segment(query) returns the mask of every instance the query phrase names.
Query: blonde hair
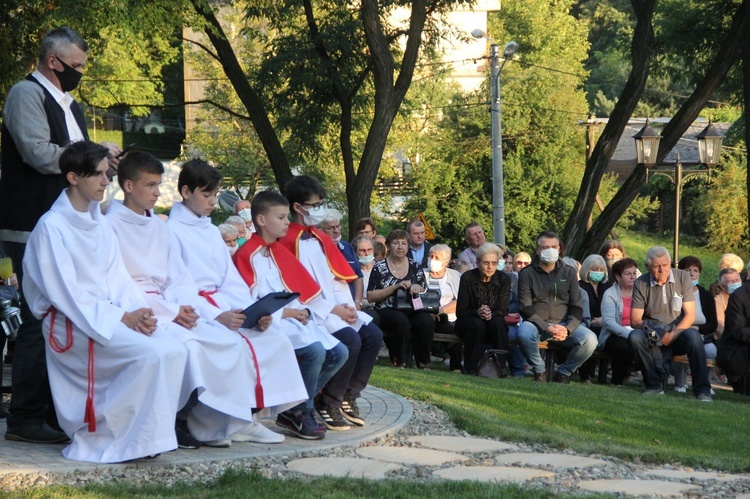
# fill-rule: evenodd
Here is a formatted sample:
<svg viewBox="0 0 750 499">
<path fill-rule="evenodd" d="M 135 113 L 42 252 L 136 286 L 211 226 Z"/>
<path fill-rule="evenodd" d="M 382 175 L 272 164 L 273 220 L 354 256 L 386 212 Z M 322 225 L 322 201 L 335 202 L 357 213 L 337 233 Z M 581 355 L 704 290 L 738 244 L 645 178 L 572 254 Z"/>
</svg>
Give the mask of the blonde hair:
<svg viewBox="0 0 750 499">
<path fill-rule="evenodd" d="M 744 269 L 744 261 L 738 255 L 731 253 L 726 253 L 719 259 L 718 266 L 719 270 L 729 267 L 734 269 L 741 273 Z"/>
</svg>

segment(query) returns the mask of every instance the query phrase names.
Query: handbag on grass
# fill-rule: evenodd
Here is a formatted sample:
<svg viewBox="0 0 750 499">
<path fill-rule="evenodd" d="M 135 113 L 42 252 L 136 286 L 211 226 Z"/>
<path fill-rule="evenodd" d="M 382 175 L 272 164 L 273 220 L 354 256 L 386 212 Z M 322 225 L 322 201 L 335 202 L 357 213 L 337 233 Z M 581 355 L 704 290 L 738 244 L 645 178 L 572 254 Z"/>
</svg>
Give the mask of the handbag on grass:
<svg viewBox="0 0 750 499">
<path fill-rule="evenodd" d="M 421 310 L 435 314 L 439 314 L 440 302 L 440 290 L 431 288 L 420 294 L 412 295 L 406 290 L 400 288 L 396 290 L 395 296 L 394 309 L 405 311 L 412 311 Z"/>
<path fill-rule="evenodd" d="M 500 378 L 504 378 L 509 376 L 508 364 L 509 352 L 505 350 L 495 349 L 487 349 L 484 353 L 477 366 L 476 375 L 480 377 L 499 379 Z"/>
</svg>

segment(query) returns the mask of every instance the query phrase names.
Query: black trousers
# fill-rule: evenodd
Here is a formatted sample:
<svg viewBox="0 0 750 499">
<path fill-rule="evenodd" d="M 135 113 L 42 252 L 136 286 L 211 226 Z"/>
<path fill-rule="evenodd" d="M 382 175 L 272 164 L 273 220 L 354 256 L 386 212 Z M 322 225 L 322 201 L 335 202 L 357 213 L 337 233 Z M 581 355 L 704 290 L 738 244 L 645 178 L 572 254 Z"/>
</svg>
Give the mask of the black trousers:
<svg viewBox="0 0 750 499">
<path fill-rule="evenodd" d="M 32 315 L 25 299 L 21 299 L 21 316 L 23 323 L 19 329 L 17 336 L 12 366 L 12 395 L 10 405 L 10 415 L 7 421 L 8 428 L 47 422 L 54 428 L 58 428 L 57 421 L 50 389 L 46 365 L 45 342 L 42 331 L 42 322 Z M 13 261 L 13 267 L 20 285 L 23 281 L 23 272 L 22 263 L 26 245 L 21 243 L 5 242 L 6 251 Z"/>
<path fill-rule="evenodd" d="M 425 312 L 406 312 L 388 308 L 382 308 L 378 310 L 381 320 L 381 328 L 388 333 L 385 339 L 392 359 L 400 366 L 405 366 L 407 362 L 409 353 L 409 346 L 412 345 L 415 358 L 419 365 L 427 365 L 430 361 L 430 355 L 435 328 L 435 322 L 432 314 Z"/>
<path fill-rule="evenodd" d="M 456 321 L 455 330 L 457 335 L 464 340 L 464 370 L 470 373 L 474 372 L 483 353 L 487 348 L 491 348 L 509 350 L 509 342 L 507 326 L 502 316 L 494 316 L 489 320 L 486 321 L 477 316 L 460 317 Z"/>
</svg>

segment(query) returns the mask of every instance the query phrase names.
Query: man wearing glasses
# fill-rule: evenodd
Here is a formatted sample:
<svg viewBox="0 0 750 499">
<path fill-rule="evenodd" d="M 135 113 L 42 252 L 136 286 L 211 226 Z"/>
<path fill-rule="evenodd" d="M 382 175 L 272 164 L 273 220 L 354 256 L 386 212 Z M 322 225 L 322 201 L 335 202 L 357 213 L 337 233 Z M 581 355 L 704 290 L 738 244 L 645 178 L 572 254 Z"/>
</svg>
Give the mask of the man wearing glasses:
<svg viewBox="0 0 750 499">
<path fill-rule="evenodd" d="M 545 381 L 545 366 L 539 351 L 538 342 L 548 340 L 563 348 L 570 349 L 566 361 L 559 365 L 554 377 L 554 382 L 569 383 L 571 374 L 583 364 L 593 353 L 597 345 L 597 337 L 593 332 L 582 325 L 583 301 L 578 282 L 577 271 L 560 260 L 561 246 L 559 237 L 553 231 L 544 231 L 537 237 L 536 254 L 530 266 L 519 274 L 518 294 L 521 314 L 524 320 L 519 326 L 518 337 L 521 349 L 534 374 L 534 381 Z"/>
</svg>

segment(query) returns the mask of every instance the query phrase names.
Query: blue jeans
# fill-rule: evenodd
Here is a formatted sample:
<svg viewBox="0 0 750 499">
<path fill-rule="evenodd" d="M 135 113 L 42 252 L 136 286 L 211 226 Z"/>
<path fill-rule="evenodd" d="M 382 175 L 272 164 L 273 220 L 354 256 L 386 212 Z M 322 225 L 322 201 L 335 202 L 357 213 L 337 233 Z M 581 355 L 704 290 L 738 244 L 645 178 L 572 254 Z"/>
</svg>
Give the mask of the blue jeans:
<svg viewBox="0 0 750 499">
<path fill-rule="evenodd" d="M 298 361 L 299 369 L 309 397 L 306 401 L 296 406 L 291 410 L 313 410 L 313 399 L 326 383 L 339 369 L 346 361 L 348 354 L 347 348 L 341 343 L 327 351 L 319 341 L 302 348 L 294 349 Z"/>
<path fill-rule="evenodd" d="M 569 376 L 585 362 L 593 353 L 597 345 L 597 338 L 595 334 L 583 325 L 579 325 L 570 336 L 577 340 L 579 344 L 570 350 L 566 360 L 558 366 L 558 372 L 563 375 Z M 550 335 L 546 332 L 541 334 L 536 326 L 530 322 L 522 322 L 518 328 L 518 338 L 521 350 L 531 368 L 534 373 L 544 373 L 546 369 L 539 350 L 538 345 L 541 336 L 542 341 L 549 339 Z"/>
<path fill-rule="evenodd" d="M 518 377 L 523 377 L 524 375 L 526 361 L 520 347 L 512 344 L 509 349 L 510 351 L 510 357 L 509 362 L 512 375 Z M 518 326 L 508 326 L 508 337 L 511 342 L 518 340 Z"/>
<path fill-rule="evenodd" d="M 693 395 L 709 394 L 711 389 L 706 362 L 706 356 L 702 337 L 697 329 L 691 328 L 683 331 L 668 347 L 651 346 L 645 333 L 641 330 L 633 330 L 630 334 L 628 339 L 633 351 L 634 357 L 642 371 L 645 385 L 647 389 L 662 389 L 662 378 L 668 375 L 663 355 L 670 352 L 674 355 L 687 355 L 693 379 Z"/>
</svg>

